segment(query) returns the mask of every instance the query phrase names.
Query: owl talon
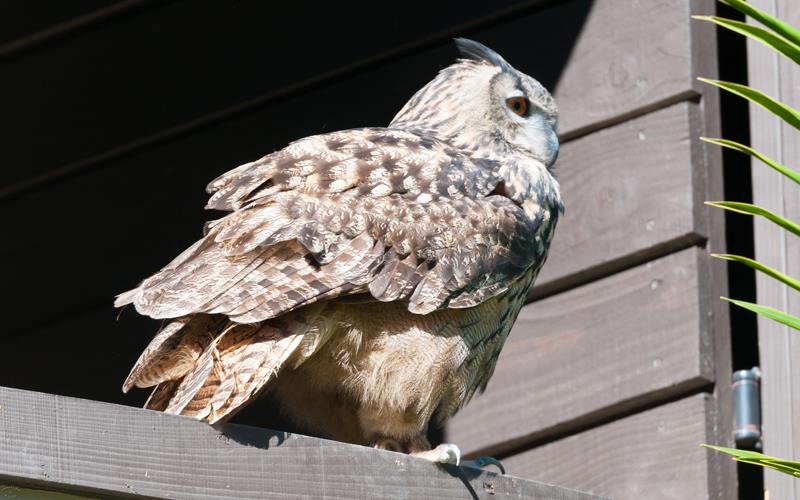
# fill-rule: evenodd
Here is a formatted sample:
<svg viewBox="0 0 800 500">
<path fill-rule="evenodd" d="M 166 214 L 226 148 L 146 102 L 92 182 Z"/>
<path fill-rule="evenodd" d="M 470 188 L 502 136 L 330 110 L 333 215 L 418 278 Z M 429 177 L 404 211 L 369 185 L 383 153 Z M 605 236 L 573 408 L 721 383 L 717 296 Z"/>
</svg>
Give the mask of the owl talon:
<svg viewBox="0 0 800 500">
<path fill-rule="evenodd" d="M 481 469 L 489 465 L 493 465 L 498 468 L 500 474 L 505 475 L 506 471 L 501 461 L 495 458 L 487 456 L 480 456 L 473 460 L 467 460 L 462 463 L 463 466 Z"/>
<path fill-rule="evenodd" d="M 412 456 L 425 459 L 437 463 L 460 465 L 461 453 L 459 448 L 454 444 L 448 443 L 444 443 L 434 448 L 426 451 L 411 453 Z"/>
</svg>

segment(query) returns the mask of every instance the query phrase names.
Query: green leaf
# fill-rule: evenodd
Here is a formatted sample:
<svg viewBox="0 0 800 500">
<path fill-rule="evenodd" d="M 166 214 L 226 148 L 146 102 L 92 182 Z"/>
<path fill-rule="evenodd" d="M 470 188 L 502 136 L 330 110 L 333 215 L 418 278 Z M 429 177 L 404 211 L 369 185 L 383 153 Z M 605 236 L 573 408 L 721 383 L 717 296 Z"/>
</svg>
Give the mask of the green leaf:
<svg viewBox="0 0 800 500">
<path fill-rule="evenodd" d="M 724 139 L 700 137 L 701 140 L 717 145 L 739 151 L 757 158 L 769 166 L 791 179 L 800 185 L 800 173 L 775 161 L 770 158 L 751 148 L 736 142 Z"/>
<path fill-rule="evenodd" d="M 727 201 L 711 202 L 706 201 L 704 204 L 744 214 L 762 216 L 799 236 L 800 236 L 800 226 L 792 221 L 784 218 L 768 210 L 756 205 L 740 202 L 731 202 Z"/>
<path fill-rule="evenodd" d="M 770 276 L 799 291 L 800 291 L 800 281 L 793 278 L 759 262 L 749 258 L 737 255 L 725 254 L 716 254 L 712 253 L 711 256 L 717 258 L 742 263 L 754 269 L 762 272 Z"/>
<path fill-rule="evenodd" d="M 719 0 L 723 3 L 760 22 L 788 40 L 800 46 L 800 30 L 785 22 L 761 10 L 742 0 Z"/>
<path fill-rule="evenodd" d="M 760 42 L 780 52 L 794 61 L 795 63 L 800 64 L 800 46 L 772 32 L 760 27 L 742 22 L 715 16 L 691 16 L 696 19 L 712 22 L 716 24 Z"/>
<path fill-rule="evenodd" d="M 722 453 L 730 454 L 736 461 L 770 468 L 795 476 L 800 477 L 800 462 L 775 458 L 758 452 L 724 447 L 705 444 L 700 445 L 702 446 Z"/>
<path fill-rule="evenodd" d="M 800 130 L 800 112 L 789 106 L 781 102 L 774 99 L 768 95 L 744 85 L 736 83 L 702 78 L 698 78 L 698 80 L 714 85 L 746 99 L 760 105 L 782 119 L 787 123 Z"/>
<path fill-rule="evenodd" d="M 738 306 L 756 313 L 800 331 L 800 318 L 778 310 L 771 307 L 744 301 L 743 301 L 722 297 L 721 298 Z"/>
</svg>

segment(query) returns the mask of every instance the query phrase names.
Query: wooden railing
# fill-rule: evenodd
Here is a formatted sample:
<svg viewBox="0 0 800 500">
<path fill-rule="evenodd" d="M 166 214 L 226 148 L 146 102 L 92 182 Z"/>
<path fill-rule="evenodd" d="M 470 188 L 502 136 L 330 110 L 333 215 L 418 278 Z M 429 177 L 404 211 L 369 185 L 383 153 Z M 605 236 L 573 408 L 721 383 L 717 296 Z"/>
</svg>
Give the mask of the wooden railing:
<svg viewBox="0 0 800 500">
<path fill-rule="evenodd" d="M 217 498 L 455 498 L 507 498 L 565 500 L 587 500 L 599 497 L 542 483 L 470 468 L 438 465 L 407 455 L 272 430 L 229 424 L 212 427 L 194 419 L 112 404 L 0 387 L 0 486 L 12 492 L 36 496 L 30 488 L 99 497 Z"/>
</svg>

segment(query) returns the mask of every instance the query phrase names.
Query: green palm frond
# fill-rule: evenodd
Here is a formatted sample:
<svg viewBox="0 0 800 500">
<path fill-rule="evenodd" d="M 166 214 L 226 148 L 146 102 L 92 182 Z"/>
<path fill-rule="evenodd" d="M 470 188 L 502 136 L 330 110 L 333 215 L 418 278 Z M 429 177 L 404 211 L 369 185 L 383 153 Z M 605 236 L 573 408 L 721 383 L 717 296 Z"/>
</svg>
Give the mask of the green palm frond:
<svg viewBox="0 0 800 500">
<path fill-rule="evenodd" d="M 798 477 L 800 477 L 800 462 L 781 459 L 753 451 L 736 449 L 718 446 L 704 444 L 701 446 L 723 453 L 725 453 L 732 456 L 734 460 L 741 462 L 764 466 L 770 468 Z"/>
<path fill-rule="evenodd" d="M 764 93 L 744 85 L 736 83 L 704 78 L 698 78 L 698 80 L 714 85 L 727 91 L 744 98 L 763 107 L 797 129 L 800 129 L 800 112 L 793 108 L 779 101 Z"/>
<path fill-rule="evenodd" d="M 765 265 L 757 261 L 743 256 L 728 254 L 718 254 L 712 253 L 711 256 L 716 258 L 738 262 L 746 265 L 754 269 L 766 274 L 775 279 L 799 291 L 800 291 L 800 281 L 797 280 L 775 269 Z"/>
<path fill-rule="evenodd" d="M 724 297 L 720 298 L 755 313 L 763 316 L 783 324 L 797 330 L 800 330 L 800 318 L 771 307 L 745 301 L 737 300 Z"/>
<path fill-rule="evenodd" d="M 749 17 L 758 21 L 779 35 L 800 46 L 800 30 L 789 24 L 761 10 L 742 0 L 720 0 L 720 2 L 730 6 Z"/>
<path fill-rule="evenodd" d="M 775 161 L 755 150 L 747 146 L 734 141 L 718 138 L 714 138 L 700 137 L 700 139 L 706 142 L 739 151 L 752 156 L 756 158 L 800 185 L 800 173 Z"/>
<path fill-rule="evenodd" d="M 693 18 L 711 22 L 760 42 L 780 52 L 794 61 L 795 63 L 800 64 L 800 46 L 789 40 L 768 30 L 751 24 L 715 16 L 693 16 Z"/>
<path fill-rule="evenodd" d="M 750 215 L 755 215 L 764 217 L 796 235 L 800 236 L 800 226 L 792 221 L 776 214 L 762 207 L 748 203 L 740 202 L 721 201 L 713 202 L 708 201 L 704 204 L 711 206 L 721 208 L 738 213 Z"/>
<path fill-rule="evenodd" d="M 722 3 L 734 8 L 748 17 L 761 23 L 763 27 L 748 23 L 714 16 L 694 16 L 699 20 L 710 22 L 764 44 L 800 65 L 800 30 L 742 0 L 718 0 Z M 702 81 L 739 96 L 764 108 L 793 127 L 800 130 L 800 111 L 760 91 L 738 83 L 698 78 Z M 702 445 L 713 450 L 731 455 L 736 461 L 767 467 L 800 478 L 800 462 L 776 458 L 757 452 L 710 445 Z M 796 235 L 800 236 L 800 225 L 757 205 L 742 202 L 718 201 L 705 204 L 734 212 L 763 217 Z M 700 138 L 706 142 L 741 152 L 754 157 L 796 183 L 800 184 L 800 172 L 786 166 L 747 146 L 734 141 L 718 138 Z M 800 331 L 800 318 L 771 307 L 745 301 L 721 297 L 730 303 L 781 323 Z M 728 254 L 711 254 L 713 257 L 742 263 L 777 280 L 800 292 L 800 281 L 751 258 Z"/>
</svg>

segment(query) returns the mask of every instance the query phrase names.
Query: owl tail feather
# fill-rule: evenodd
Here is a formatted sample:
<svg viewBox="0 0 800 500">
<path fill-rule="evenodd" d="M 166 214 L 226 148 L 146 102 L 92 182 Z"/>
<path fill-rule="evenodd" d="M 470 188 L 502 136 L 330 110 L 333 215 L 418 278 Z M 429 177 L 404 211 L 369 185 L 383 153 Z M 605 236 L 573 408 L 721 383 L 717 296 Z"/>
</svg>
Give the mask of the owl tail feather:
<svg viewBox="0 0 800 500">
<path fill-rule="evenodd" d="M 264 388 L 295 353 L 294 366 L 308 355 L 303 353 L 310 339 L 306 334 L 315 330 L 316 307 L 311 306 L 278 320 L 249 324 L 235 323 L 220 315 L 196 315 L 177 319 L 167 325 L 158 333 L 137 362 L 123 388 L 156 386 L 145 404 L 145 408 L 193 417 L 213 423 L 232 416 Z"/>
</svg>

